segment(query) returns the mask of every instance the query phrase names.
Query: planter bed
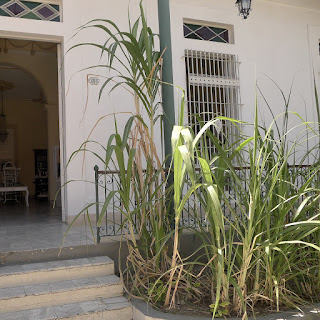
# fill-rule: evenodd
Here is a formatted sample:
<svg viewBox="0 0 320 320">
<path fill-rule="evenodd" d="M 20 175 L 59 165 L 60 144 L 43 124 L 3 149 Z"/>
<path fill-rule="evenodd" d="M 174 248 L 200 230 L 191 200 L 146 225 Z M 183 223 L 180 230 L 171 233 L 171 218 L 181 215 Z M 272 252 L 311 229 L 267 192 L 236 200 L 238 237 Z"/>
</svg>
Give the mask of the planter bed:
<svg viewBox="0 0 320 320">
<path fill-rule="evenodd" d="M 132 299 L 133 311 L 133 320 L 197 320 L 195 319 L 204 320 L 212 320 L 212 317 L 200 317 L 190 316 L 168 313 L 166 313 L 156 310 L 149 305 L 143 301 L 138 299 Z M 303 313 L 298 311 L 294 311 L 275 313 L 267 315 L 256 317 L 258 318 L 250 317 L 249 320 L 259 319 L 260 320 L 294 320 L 301 319 L 312 320 L 316 320 L 320 319 L 320 304 L 316 304 L 314 308 L 305 308 Z M 242 318 L 226 318 L 229 320 L 238 320 Z"/>
</svg>

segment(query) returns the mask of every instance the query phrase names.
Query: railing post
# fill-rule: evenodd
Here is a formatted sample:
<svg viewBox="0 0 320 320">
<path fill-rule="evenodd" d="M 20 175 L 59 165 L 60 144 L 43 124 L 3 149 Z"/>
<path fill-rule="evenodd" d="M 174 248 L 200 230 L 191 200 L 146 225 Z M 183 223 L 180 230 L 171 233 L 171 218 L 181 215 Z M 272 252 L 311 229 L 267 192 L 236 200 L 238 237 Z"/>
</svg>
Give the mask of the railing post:
<svg viewBox="0 0 320 320">
<path fill-rule="evenodd" d="M 99 219 L 99 168 L 96 164 L 94 168 L 95 172 L 95 183 L 96 201 L 96 218 L 97 236 L 97 243 L 100 243 L 101 238 L 100 237 L 100 228 L 97 223 Z"/>
</svg>

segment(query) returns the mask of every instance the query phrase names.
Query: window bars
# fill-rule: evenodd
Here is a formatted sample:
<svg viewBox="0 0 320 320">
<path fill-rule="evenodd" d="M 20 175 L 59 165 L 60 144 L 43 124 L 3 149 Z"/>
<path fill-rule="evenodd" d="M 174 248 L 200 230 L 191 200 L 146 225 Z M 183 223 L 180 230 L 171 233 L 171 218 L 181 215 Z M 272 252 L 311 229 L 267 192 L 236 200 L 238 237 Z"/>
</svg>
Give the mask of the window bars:
<svg viewBox="0 0 320 320">
<path fill-rule="evenodd" d="M 239 64 L 237 56 L 233 54 L 218 53 L 193 50 L 185 50 L 186 80 L 187 78 L 187 108 L 188 124 L 193 128 L 195 135 L 202 129 L 199 120 L 206 122 L 211 120 L 218 116 L 223 116 L 231 118 L 239 119 L 240 115 L 240 92 L 239 69 Z M 237 132 L 235 127 L 225 120 L 220 120 L 216 126 L 212 127 L 212 132 L 218 137 L 222 144 L 227 142 L 227 140 L 233 142 Z M 207 139 L 207 146 L 209 154 L 212 155 L 216 153 L 215 147 L 210 139 Z"/>
</svg>

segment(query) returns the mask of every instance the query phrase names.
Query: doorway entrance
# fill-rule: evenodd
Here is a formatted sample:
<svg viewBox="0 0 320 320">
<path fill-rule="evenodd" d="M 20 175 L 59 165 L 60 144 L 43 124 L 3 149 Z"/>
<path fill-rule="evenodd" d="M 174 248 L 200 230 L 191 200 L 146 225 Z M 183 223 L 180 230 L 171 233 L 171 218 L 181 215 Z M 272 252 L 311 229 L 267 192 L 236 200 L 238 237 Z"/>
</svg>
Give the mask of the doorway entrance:
<svg viewBox="0 0 320 320">
<path fill-rule="evenodd" d="M 35 212 L 34 208 L 47 206 L 49 210 L 56 199 L 55 207 L 61 207 L 61 197 L 56 195 L 61 185 L 60 165 L 59 111 L 58 67 L 57 44 L 53 43 L 27 40 L 7 39 L 0 39 L 0 87 L 2 81 L 11 85 L 3 90 L 3 114 L 5 118 L 7 137 L 0 142 L 0 154 L 1 184 L 9 183 L 5 181 L 4 167 L 14 168 L 16 177 L 12 184 L 27 187 L 30 197 L 30 212 Z M 24 196 L 21 192 L 10 189 L 10 192 L 1 193 L 0 212 L 8 212 L 12 215 L 24 206 Z M 18 210 L 8 210 L 8 206 Z"/>
</svg>

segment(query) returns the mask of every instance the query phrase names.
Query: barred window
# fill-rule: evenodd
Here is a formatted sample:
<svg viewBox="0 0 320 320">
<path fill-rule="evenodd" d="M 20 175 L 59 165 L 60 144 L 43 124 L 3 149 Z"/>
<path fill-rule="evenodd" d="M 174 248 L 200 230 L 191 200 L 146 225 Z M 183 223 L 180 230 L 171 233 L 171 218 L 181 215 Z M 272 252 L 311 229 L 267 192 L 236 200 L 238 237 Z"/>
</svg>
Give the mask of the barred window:
<svg viewBox="0 0 320 320">
<path fill-rule="evenodd" d="M 199 118 L 204 122 L 211 120 L 217 116 L 224 116 L 238 119 L 240 111 L 240 98 L 239 73 L 238 69 L 239 63 L 236 55 L 220 53 L 191 50 L 185 50 L 186 77 L 187 81 L 187 102 L 188 122 L 196 134 L 200 131 L 201 126 L 198 120 Z M 225 143 L 226 137 L 232 139 L 236 134 L 235 127 L 224 121 L 220 121 L 220 129 L 212 126 L 212 132 L 218 137 L 222 144 Z M 207 148 L 211 155 L 217 152 L 209 138 Z"/>
</svg>

